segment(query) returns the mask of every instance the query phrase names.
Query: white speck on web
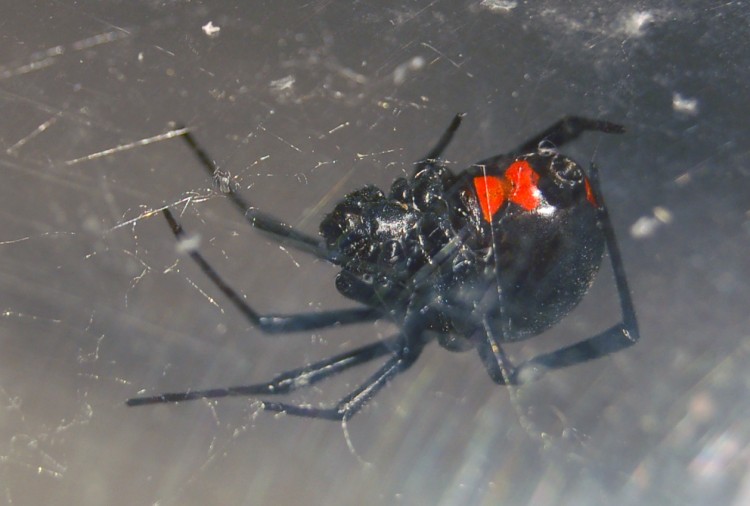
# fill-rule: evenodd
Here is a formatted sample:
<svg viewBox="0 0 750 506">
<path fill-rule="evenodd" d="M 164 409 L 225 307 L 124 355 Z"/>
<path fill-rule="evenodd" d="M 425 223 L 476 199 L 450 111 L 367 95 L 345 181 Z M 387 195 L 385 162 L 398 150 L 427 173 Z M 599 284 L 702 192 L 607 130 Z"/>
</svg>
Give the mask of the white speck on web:
<svg viewBox="0 0 750 506">
<path fill-rule="evenodd" d="M 674 111 L 680 113 L 687 115 L 696 115 L 699 111 L 699 104 L 698 99 L 694 98 L 686 97 L 678 93 L 674 93 L 672 100 L 672 106 Z"/>
<path fill-rule="evenodd" d="M 202 29 L 205 34 L 210 37 L 217 37 L 221 29 L 219 26 L 215 26 L 212 21 L 209 21 L 209 22 L 202 26 Z"/>
<path fill-rule="evenodd" d="M 514 0 L 480 0 L 480 7 L 484 8 L 492 12 L 499 13 L 506 13 L 517 7 L 518 2 Z"/>
</svg>

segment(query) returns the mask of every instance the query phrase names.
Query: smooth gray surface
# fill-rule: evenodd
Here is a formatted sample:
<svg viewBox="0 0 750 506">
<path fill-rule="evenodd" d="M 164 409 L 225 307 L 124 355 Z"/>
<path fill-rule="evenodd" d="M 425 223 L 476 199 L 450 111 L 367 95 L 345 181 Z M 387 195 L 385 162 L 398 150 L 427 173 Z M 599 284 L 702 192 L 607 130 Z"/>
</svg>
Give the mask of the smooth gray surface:
<svg viewBox="0 0 750 506">
<path fill-rule="evenodd" d="M 578 504 L 746 504 L 749 496 L 748 422 L 750 194 L 748 171 L 748 11 L 746 3 L 674 2 L 529 2 L 235 2 L 6 2 L 0 34 L 0 504 Z M 257 413 L 251 399 L 127 409 L 123 400 L 136 394 L 247 383 L 392 333 L 386 323 L 268 338 L 254 331 L 188 260 L 180 258 L 163 218 L 148 213 L 167 204 L 182 212 L 186 228 L 200 236 L 203 253 L 261 310 L 284 312 L 345 306 L 333 287 L 335 269 L 290 250 L 284 251 L 244 224 L 178 139 L 122 148 L 169 131 L 171 122 L 184 122 L 256 205 L 313 234 L 321 218 L 345 192 L 369 182 L 385 187 L 428 149 L 456 112 L 468 114 L 447 156 L 455 170 L 512 147 L 566 113 L 596 116 L 627 124 L 625 136 L 590 135 L 565 150 L 583 163 L 595 156 L 620 240 L 644 338 L 632 351 L 557 373 L 512 393 L 491 383 L 474 353 L 450 354 L 435 346 L 348 425 L 349 442 L 340 424 Z M 617 319 L 610 272 L 606 269 L 580 308 L 549 334 L 508 349 L 517 360 L 591 334 Z M 371 368 L 353 372 L 291 398 L 304 402 L 331 402 L 367 375 Z M 202 29 L 210 20 L 220 31 L 210 36 Z"/>
</svg>

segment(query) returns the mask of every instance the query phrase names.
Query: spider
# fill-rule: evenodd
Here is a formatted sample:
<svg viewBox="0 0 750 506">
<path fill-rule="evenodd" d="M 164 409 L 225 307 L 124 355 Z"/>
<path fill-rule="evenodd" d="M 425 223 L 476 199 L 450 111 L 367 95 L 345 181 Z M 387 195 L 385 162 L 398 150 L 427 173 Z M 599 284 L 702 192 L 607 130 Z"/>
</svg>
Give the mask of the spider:
<svg viewBox="0 0 750 506">
<path fill-rule="evenodd" d="M 228 284 L 194 247 L 187 252 L 200 269 L 255 327 L 269 334 L 303 331 L 387 319 L 400 326 L 396 335 L 280 374 L 265 383 L 131 398 L 126 403 L 131 406 L 236 396 L 275 396 L 310 386 L 361 364 L 383 357 L 384 363 L 363 383 L 331 407 L 316 407 L 261 399 L 262 410 L 304 417 L 346 421 L 363 408 L 390 380 L 413 365 L 426 345 L 435 340 L 448 351 L 476 350 L 490 378 L 499 385 L 515 385 L 538 379 L 547 371 L 578 364 L 622 350 L 636 343 L 640 335 L 618 245 L 599 184 L 598 170 L 592 162 L 588 171 L 556 150 L 586 132 L 623 133 L 625 128 L 614 123 L 575 116 L 565 117 L 513 150 L 478 162 L 456 174 L 439 160 L 461 123 L 463 114 L 456 115 L 433 149 L 417 162 L 411 177 L 395 179 L 388 194 L 371 185 L 347 194 L 320 223 L 320 239 L 296 230 L 253 207 L 231 187 L 227 195 L 251 225 L 279 241 L 340 267 L 335 283 L 339 293 L 363 306 L 308 314 L 259 314 Z M 578 304 L 591 285 L 601 263 L 605 246 L 609 252 L 622 314 L 620 322 L 601 333 L 513 366 L 501 345 L 535 336 L 552 327 Z M 181 136 L 209 174 L 215 177 L 217 168 L 189 131 Z M 162 211 L 177 240 L 182 242 L 187 234 L 168 208 Z"/>
</svg>

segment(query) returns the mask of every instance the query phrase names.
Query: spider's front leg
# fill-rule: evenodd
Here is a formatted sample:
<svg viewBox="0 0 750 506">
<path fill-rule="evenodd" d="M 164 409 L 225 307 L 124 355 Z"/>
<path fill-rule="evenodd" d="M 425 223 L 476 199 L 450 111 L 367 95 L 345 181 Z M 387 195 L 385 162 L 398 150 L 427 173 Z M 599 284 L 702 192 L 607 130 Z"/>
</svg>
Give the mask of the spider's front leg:
<svg viewBox="0 0 750 506">
<path fill-rule="evenodd" d="M 256 209 L 239 193 L 229 186 L 228 195 L 233 204 L 243 215 L 250 225 L 297 249 L 314 255 L 319 258 L 337 263 L 337 257 L 335 253 L 327 249 L 320 238 L 308 235 L 295 229 L 278 219 Z M 209 155 L 198 143 L 190 132 L 186 131 L 181 137 L 211 177 L 216 177 L 217 168 Z"/>
<path fill-rule="evenodd" d="M 441 157 L 443 152 L 452 140 L 461 123 L 464 116 L 463 112 L 455 115 L 453 119 L 436 144 L 421 160 L 417 162 L 417 167 L 424 164 L 436 160 Z"/>
</svg>

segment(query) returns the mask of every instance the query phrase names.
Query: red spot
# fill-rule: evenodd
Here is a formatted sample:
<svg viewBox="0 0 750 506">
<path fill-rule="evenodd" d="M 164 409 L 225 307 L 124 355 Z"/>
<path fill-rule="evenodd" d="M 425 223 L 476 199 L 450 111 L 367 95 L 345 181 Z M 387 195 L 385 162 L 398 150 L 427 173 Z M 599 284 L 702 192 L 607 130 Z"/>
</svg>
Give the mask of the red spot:
<svg viewBox="0 0 750 506">
<path fill-rule="evenodd" d="M 484 219 L 491 224 L 493 215 L 498 211 L 505 201 L 507 181 L 505 179 L 495 176 L 476 176 L 473 181 Z"/>
<path fill-rule="evenodd" d="M 513 162 L 506 171 L 503 177 L 493 176 L 478 176 L 474 178 L 474 185 L 484 219 L 488 222 L 492 223 L 492 218 L 507 200 L 516 204 L 528 211 L 532 211 L 538 207 L 541 199 L 537 184 L 540 176 L 533 170 L 527 160 Z"/>
<path fill-rule="evenodd" d="M 505 178 L 511 183 L 512 189 L 509 200 L 529 211 L 536 209 L 540 202 L 540 193 L 537 184 L 540 176 L 533 170 L 527 160 L 515 161 L 506 171 Z"/>
<path fill-rule="evenodd" d="M 598 207 L 599 207 L 598 203 L 594 195 L 588 179 L 584 179 L 585 186 L 586 198 L 593 206 Z"/>
</svg>

